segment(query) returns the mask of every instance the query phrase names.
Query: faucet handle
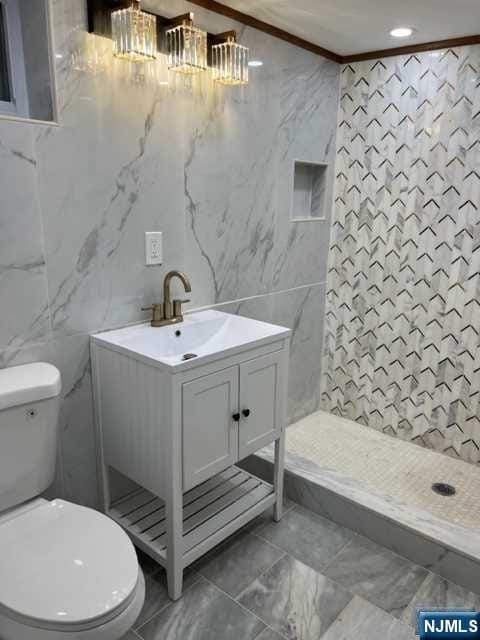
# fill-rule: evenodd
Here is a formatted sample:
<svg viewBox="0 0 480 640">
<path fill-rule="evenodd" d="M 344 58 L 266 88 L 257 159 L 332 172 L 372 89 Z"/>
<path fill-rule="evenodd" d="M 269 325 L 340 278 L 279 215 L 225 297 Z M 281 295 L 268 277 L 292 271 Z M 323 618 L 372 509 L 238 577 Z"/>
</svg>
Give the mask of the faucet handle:
<svg viewBox="0 0 480 640">
<path fill-rule="evenodd" d="M 174 317 L 179 319 L 183 319 L 182 306 L 182 304 L 186 304 L 186 303 L 190 302 L 190 299 L 185 299 L 183 300 L 177 299 L 173 301 L 173 313 Z"/>
<path fill-rule="evenodd" d="M 157 304 L 155 303 L 146 307 L 141 307 L 142 311 L 152 311 L 152 315 L 151 326 L 160 326 L 159 322 L 160 323 L 163 319 L 164 313 L 164 307 L 163 303 Z"/>
</svg>

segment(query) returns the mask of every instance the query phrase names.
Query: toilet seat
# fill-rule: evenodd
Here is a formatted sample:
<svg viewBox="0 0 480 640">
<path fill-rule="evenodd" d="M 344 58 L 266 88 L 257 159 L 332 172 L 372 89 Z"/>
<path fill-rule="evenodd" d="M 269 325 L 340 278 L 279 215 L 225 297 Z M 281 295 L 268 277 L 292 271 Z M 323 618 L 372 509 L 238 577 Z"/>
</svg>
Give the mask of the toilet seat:
<svg viewBox="0 0 480 640">
<path fill-rule="evenodd" d="M 116 523 L 96 511 L 60 500 L 51 502 L 39 501 L 34 508 L 15 514 L 0 523 L 0 615 L 32 628 L 71 633 L 97 628 L 120 616 L 131 605 L 137 594 L 139 582 L 142 578 L 134 548 L 129 538 Z"/>
</svg>

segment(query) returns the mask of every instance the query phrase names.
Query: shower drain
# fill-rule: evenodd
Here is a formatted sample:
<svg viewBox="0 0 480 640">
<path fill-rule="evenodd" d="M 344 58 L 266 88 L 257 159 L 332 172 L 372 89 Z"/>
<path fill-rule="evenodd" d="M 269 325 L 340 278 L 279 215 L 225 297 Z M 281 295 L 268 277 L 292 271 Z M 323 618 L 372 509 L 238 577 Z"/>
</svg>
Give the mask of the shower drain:
<svg viewBox="0 0 480 640">
<path fill-rule="evenodd" d="M 454 486 L 444 483 L 433 483 L 432 488 L 433 492 L 439 495 L 448 497 L 456 494 L 456 489 Z"/>
</svg>

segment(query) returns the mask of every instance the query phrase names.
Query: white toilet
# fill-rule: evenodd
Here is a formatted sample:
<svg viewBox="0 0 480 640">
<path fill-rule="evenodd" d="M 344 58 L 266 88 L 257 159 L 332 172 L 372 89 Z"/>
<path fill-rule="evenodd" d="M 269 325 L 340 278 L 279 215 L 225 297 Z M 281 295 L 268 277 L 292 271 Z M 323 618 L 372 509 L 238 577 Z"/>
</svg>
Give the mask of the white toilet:
<svg viewBox="0 0 480 640">
<path fill-rule="evenodd" d="M 36 363 L 0 370 L 0 640 L 120 640 L 133 625 L 143 605 L 145 594 L 144 578 L 132 543 L 122 529 L 107 517 L 93 510 L 61 500 L 48 501 L 38 497 L 52 482 L 54 477 L 57 445 L 59 398 L 61 383 L 59 370 L 49 364 Z"/>
</svg>

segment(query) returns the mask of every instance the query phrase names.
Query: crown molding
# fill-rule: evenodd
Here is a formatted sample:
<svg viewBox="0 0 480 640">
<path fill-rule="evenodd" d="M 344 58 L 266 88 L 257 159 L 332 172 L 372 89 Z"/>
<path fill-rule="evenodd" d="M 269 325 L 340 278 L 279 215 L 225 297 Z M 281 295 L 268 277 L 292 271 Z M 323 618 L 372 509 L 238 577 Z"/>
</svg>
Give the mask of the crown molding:
<svg viewBox="0 0 480 640">
<path fill-rule="evenodd" d="M 480 35 L 469 36 L 442 40 L 425 43 L 415 44 L 392 48 L 342 56 L 342 63 L 348 63 L 394 56 L 418 53 L 471 45 L 480 44 Z"/>
<path fill-rule="evenodd" d="M 215 0 L 187 0 L 191 3 L 244 24 L 275 37 L 307 50 L 318 55 L 339 63 L 343 62 L 342 56 L 320 46 L 305 40 L 290 33 L 284 30 L 262 21 L 242 12 L 227 6 Z"/>
<path fill-rule="evenodd" d="M 480 35 L 474 35 L 392 48 L 345 55 L 341 55 L 299 37 L 238 10 L 234 9 L 215 0 L 188 0 L 190 3 L 237 21 L 241 23 L 302 48 L 323 57 L 341 64 L 399 55 L 411 54 L 448 48 L 480 44 Z"/>
</svg>

